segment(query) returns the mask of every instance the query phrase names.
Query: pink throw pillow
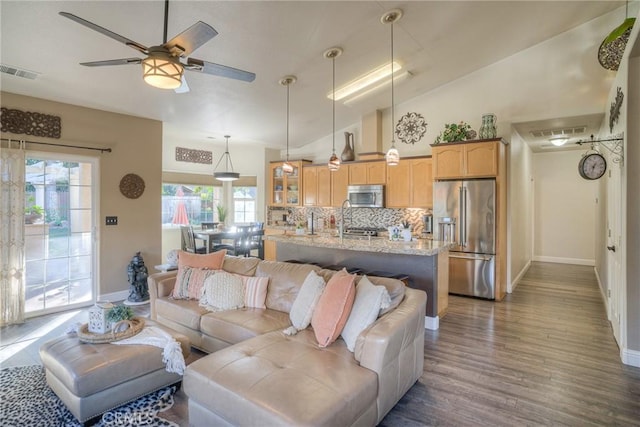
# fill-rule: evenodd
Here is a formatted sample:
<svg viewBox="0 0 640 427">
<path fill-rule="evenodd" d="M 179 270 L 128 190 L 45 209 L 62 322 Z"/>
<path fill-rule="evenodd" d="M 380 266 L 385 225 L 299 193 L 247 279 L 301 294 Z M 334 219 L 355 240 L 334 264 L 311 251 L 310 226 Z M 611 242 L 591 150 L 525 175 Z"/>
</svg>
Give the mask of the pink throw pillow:
<svg viewBox="0 0 640 427">
<path fill-rule="evenodd" d="M 226 250 L 222 250 L 207 254 L 195 254 L 188 252 L 180 251 L 178 255 L 178 268 L 185 266 L 199 268 L 204 268 L 212 270 L 217 270 L 222 269 L 226 252 Z"/>
<path fill-rule="evenodd" d="M 242 278 L 245 289 L 244 303 L 245 307 L 266 309 L 265 301 L 267 294 L 269 279 L 268 277 L 239 276 Z"/>
<path fill-rule="evenodd" d="M 335 341 L 342 331 L 346 323 L 352 308 L 356 293 L 355 284 L 355 275 L 348 274 L 345 269 L 333 275 L 327 284 L 313 313 L 311 324 L 320 347 L 326 347 Z"/>
</svg>

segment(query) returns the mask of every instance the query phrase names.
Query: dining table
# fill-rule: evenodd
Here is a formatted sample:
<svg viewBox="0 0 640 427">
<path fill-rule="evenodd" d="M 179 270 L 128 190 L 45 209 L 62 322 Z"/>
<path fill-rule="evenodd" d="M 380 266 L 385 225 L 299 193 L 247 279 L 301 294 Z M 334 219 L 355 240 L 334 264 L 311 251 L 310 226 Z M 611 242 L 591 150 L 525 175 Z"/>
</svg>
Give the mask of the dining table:
<svg viewBox="0 0 640 427">
<path fill-rule="evenodd" d="M 258 245 L 258 257 L 264 260 L 264 246 L 262 243 L 262 237 L 264 234 L 264 230 L 248 231 L 242 227 L 231 227 L 228 229 L 222 230 L 216 229 L 194 230 L 194 238 L 196 239 L 203 240 L 207 253 L 214 252 L 214 248 L 216 244 L 220 244 L 224 240 L 230 240 L 229 245 L 237 247 L 239 240 L 248 236 L 255 236 L 260 238 L 260 245 Z"/>
</svg>

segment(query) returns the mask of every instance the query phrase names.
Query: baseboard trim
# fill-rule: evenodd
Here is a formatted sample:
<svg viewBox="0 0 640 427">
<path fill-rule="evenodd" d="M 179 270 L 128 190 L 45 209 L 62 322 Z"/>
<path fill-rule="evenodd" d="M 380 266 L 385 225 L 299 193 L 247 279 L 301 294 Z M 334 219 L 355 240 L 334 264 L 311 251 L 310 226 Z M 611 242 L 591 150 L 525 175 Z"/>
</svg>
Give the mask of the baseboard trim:
<svg viewBox="0 0 640 427">
<path fill-rule="evenodd" d="M 439 316 L 433 317 L 425 316 L 425 329 L 434 330 L 438 330 L 439 328 Z"/>
<path fill-rule="evenodd" d="M 543 262 L 556 263 L 567 264 L 582 265 L 591 266 L 595 266 L 595 259 L 586 259 L 566 258 L 560 257 L 538 256 L 534 256 L 532 261 Z"/>
<path fill-rule="evenodd" d="M 627 365 L 636 367 L 640 367 L 640 351 L 636 351 L 627 349 L 623 349 L 621 353 L 622 358 L 622 362 Z"/>
<path fill-rule="evenodd" d="M 512 293 L 514 291 L 517 286 L 519 282 L 526 273 L 530 267 L 531 265 L 531 260 L 529 260 L 521 270 L 513 281 L 511 282 L 510 289 L 507 289 L 508 293 Z"/>
<path fill-rule="evenodd" d="M 120 291 L 106 294 L 100 294 L 98 298 L 99 301 L 108 301 L 112 302 L 117 301 L 122 301 L 127 299 L 129 295 L 129 291 L 125 290 L 124 291 Z"/>
<path fill-rule="evenodd" d="M 594 265 L 594 272 L 597 280 L 601 295 L 603 303 L 605 308 L 605 312 L 607 312 L 607 316 L 609 317 L 608 308 L 608 298 L 599 274 L 598 268 Z"/>
</svg>

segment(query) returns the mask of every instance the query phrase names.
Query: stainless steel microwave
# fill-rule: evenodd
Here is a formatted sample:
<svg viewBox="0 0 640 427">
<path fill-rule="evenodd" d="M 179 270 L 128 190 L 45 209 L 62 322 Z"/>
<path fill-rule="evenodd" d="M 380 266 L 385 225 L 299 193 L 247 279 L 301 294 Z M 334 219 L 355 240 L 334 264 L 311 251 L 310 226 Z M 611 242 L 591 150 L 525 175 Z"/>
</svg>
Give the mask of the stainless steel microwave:
<svg viewBox="0 0 640 427">
<path fill-rule="evenodd" d="M 352 207 L 384 207 L 384 185 L 353 185 L 348 187 L 348 199 Z"/>
</svg>

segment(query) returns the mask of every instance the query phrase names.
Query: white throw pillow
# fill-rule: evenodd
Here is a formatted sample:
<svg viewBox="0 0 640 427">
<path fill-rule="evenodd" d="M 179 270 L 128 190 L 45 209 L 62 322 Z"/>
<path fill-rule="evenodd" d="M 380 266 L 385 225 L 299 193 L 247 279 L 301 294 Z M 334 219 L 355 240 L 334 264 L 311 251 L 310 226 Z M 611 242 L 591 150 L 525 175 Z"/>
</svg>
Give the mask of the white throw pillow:
<svg viewBox="0 0 640 427">
<path fill-rule="evenodd" d="M 391 299 L 387 290 L 384 286 L 377 286 L 372 284 L 366 276 L 363 276 L 356 287 L 356 295 L 352 309 L 341 335 L 346 344 L 348 349 L 353 352 L 355 348 L 356 341 L 360 333 L 375 321 L 378 317 L 379 312 L 390 305 Z"/>
<path fill-rule="evenodd" d="M 220 311 L 236 309 L 244 307 L 244 285 L 243 281 L 239 276 L 225 272 L 220 272 L 206 279 L 204 285 L 204 291 L 200 300 L 200 305 L 211 311 Z"/>
<path fill-rule="evenodd" d="M 290 312 L 290 319 L 293 326 L 296 330 L 302 330 L 307 328 L 310 324 L 314 310 L 326 286 L 324 279 L 316 274 L 314 271 L 311 271 L 305 279 L 296 298 L 293 303 Z"/>
</svg>

